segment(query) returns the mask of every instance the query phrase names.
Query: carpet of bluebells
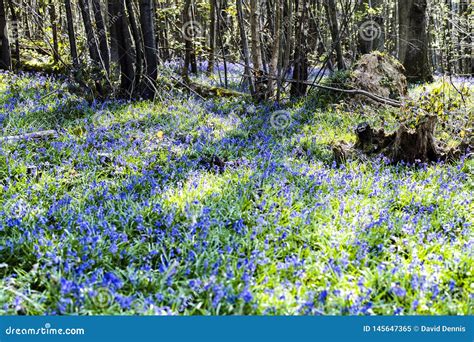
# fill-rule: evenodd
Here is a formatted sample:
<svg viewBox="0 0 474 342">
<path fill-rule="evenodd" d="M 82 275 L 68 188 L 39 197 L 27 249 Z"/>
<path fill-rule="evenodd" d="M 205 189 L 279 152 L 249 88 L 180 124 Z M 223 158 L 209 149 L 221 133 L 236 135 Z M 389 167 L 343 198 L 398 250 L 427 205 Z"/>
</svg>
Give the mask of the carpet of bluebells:
<svg viewBox="0 0 474 342">
<path fill-rule="evenodd" d="M 357 314 L 474 314 L 473 160 L 465 158 L 453 164 L 411 165 L 389 165 L 385 158 L 335 165 L 329 144 L 338 140 L 354 141 L 353 128 L 360 120 L 379 122 L 377 110 L 347 112 L 335 106 L 320 110 L 307 100 L 291 105 L 289 126 L 282 129 L 272 126 L 269 117 L 278 108 L 268 105 L 256 105 L 240 99 L 195 99 L 177 90 L 153 102 L 89 102 L 69 92 L 66 80 L 38 74 L 15 75 L 0 73 L 0 137 L 53 128 L 59 131 L 57 139 L 0 143 L 0 314 L 275 314 L 284 315 Z"/>
</svg>

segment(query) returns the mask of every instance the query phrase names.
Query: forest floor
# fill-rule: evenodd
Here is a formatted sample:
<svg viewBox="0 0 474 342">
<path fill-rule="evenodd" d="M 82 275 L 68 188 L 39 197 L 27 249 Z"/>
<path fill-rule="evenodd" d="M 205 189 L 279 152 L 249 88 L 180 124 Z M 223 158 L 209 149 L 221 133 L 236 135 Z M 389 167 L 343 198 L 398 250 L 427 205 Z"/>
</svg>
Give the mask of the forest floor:
<svg viewBox="0 0 474 342">
<path fill-rule="evenodd" d="M 320 97 L 312 96 L 287 108 L 253 104 L 240 99 L 196 99 L 175 91 L 155 101 L 89 103 L 68 91 L 65 81 L 37 74 L 12 75 L 4 73 L 0 75 L 0 137 L 47 129 L 58 129 L 58 138 L 35 141 L 0 142 L 0 314 L 450 314 L 474 314 L 473 160 L 464 158 L 454 163 L 421 165 L 390 165 L 382 158 L 335 165 L 329 144 L 339 140 L 354 141 L 353 128 L 362 121 L 391 128 L 397 125 L 396 110 L 366 106 L 353 111 L 344 105 L 319 107 Z M 411 89 L 412 95 L 435 89 L 436 85 Z"/>
</svg>

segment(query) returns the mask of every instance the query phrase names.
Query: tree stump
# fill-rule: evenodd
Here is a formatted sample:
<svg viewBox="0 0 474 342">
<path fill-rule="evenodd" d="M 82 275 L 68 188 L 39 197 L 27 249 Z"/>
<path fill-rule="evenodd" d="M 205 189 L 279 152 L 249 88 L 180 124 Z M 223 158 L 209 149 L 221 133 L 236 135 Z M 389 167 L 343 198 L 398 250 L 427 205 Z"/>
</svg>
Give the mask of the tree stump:
<svg viewBox="0 0 474 342">
<path fill-rule="evenodd" d="M 455 148 L 449 149 L 443 148 L 436 140 L 434 136 L 437 121 L 437 117 L 433 115 L 425 115 L 414 128 L 409 128 L 403 122 L 396 131 L 388 134 L 382 129 L 374 129 L 367 123 L 360 123 L 355 130 L 357 140 L 354 145 L 349 145 L 343 142 L 333 146 L 333 151 L 334 157 L 337 163 L 342 163 L 348 160 L 355 159 L 365 159 L 369 156 L 380 154 L 384 155 L 393 163 L 404 162 L 412 164 L 452 160 L 456 159 L 473 149 L 472 137 L 464 140 L 460 145 Z"/>
</svg>

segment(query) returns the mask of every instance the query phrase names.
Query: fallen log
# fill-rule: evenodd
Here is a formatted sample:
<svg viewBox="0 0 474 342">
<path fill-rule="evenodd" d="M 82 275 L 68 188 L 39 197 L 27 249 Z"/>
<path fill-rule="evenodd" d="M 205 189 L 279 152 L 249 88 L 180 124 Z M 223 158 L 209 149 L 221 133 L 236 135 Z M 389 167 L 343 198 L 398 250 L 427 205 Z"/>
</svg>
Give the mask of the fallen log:
<svg viewBox="0 0 474 342">
<path fill-rule="evenodd" d="M 250 95 L 248 94 L 232 90 L 225 88 L 215 86 L 211 86 L 195 82 L 185 77 L 182 79 L 175 77 L 171 76 L 172 80 L 174 81 L 172 85 L 177 88 L 183 89 L 192 93 L 203 99 L 211 97 L 247 97 Z"/>
<path fill-rule="evenodd" d="M 382 129 L 374 129 L 367 123 L 360 123 L 355 130 L 357 138 L 356 143 L 352 145 L 342 142 L 332 147 L 334 158 L 338 164 L 355 159 L 364 160 L 373 155 L 382 154 L 389 159 L 391 163 L 405 162 L 409 164 L 443 161 L 451 161 L 458 158 L 474 148 L 472 137 L 464 140 L 455 148 L 448 149 L 435 139 L 434 135 L 437 119 L 435 115 L 425 115 L 414 128 L 409 128 L 403 122 L 395 132 L 387 133 Z"/>
<path fill-rule="evenodd" d="M 0 137 L 0 143 L 8 143 L 26 140 L 41 140 L 55 138 L 58 136 L 57 132 L 54 130 L 46 130 L 44 131 L 40 131 L 28 133 L 20 135 L 16 135 L 10 136 Z"/>
<path fill-rule="evenodd" d="M 187 84 L 189 88 L 194 92 L 205 98 L 212 97 L 237 97 L 250 96 L 247 94 L 220 87 L 206 85 L 194 82 L 191 82 Z"/>
</svg>

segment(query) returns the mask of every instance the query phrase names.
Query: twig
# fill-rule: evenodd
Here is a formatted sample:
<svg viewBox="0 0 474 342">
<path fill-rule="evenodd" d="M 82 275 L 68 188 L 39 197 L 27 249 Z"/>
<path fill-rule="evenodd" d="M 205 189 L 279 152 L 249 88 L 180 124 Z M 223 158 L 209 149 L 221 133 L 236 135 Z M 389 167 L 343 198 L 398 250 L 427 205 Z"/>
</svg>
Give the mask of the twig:
<svg viewBox="0 0 474 342">
<path fill-rule="evenodd" d="M 0 143 L 4 143 L 3 142 L 7 143 L 20 141 L 24 140 L 41 139 L 45 139 L 54 138 L 58 135 L 56 131 L 54 130 L 44 130 L 46 131 L 41 131 L 23 134 L 24 135 L 14 135 L 12 136 L 0 137 Z"/>
</svg>

